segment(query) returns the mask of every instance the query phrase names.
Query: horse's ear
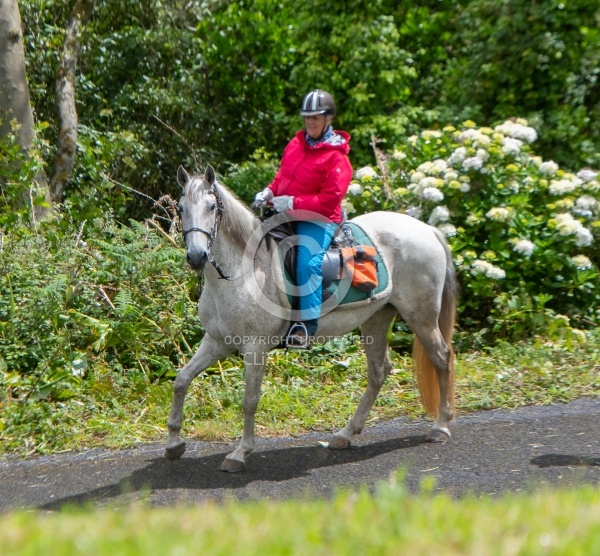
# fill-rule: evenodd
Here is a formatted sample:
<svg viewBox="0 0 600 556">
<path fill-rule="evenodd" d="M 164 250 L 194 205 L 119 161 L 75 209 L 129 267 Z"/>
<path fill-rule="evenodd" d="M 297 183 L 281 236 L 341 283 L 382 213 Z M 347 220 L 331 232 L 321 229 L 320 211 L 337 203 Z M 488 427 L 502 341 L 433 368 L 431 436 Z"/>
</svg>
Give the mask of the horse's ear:
<svg viewBox="0 0 600 556">
<path fill-rule="evenodd" d="M 213 186 L 216 179 L 215 173 L 213 167 L 209 164 L 208 164 L 205 171 L 204 177 L 205 183 L 206 181 L 211 188 Z"/>
<path fill-rule="evenodd" d="M 183 188 L 185 188 L 185 186 L 188 182 L 190 178 L 187 172 L 183 167 L 184 166 L 179 166 L 177 173 L 177 178 L 179 185 Z"/>
</svg>

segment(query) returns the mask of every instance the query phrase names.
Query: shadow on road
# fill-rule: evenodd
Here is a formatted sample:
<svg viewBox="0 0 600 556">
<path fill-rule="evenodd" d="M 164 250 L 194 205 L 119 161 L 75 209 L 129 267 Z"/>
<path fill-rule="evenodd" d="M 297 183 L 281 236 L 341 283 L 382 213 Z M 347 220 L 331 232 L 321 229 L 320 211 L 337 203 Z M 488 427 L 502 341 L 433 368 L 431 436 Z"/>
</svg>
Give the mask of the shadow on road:
<svg viewBox="0 0 600 556">
<path fill-rule="evenodd" d="M 600 457 L 579 456 L 556 454 L 539 455 L 532 459 L 531 463 L 540 467 L 569 466 L 600 466 Z"/>
<path fill-rule="evenodd" d="M 38 507 L 41 509 L 54 510 L 66 505 L 74 506 L 100 502 L 115 498 L 125 493 L 180 489 L 206 490 L 223 489 L 234 491 L 256 481 L 281 482 L 308 475 L 312 469 L 355 463 L 370 459 L 382 454 L 413 447 L 426 443 L 425 434 L 387 440 L 345 450 L 332 450 L 319 446 L 288 447 L 254 453 L 248 459 L 246 468 L 241 473 L 231 474 L 219 471 L 220 465 L 226 455 L 226 452 L 195 458 L 193 454 L 176 461 L 169 461 L 162 457 L 149 460 L 149 464 L 116 482 L 81 494 L 66 497 Z"/>
</svg>

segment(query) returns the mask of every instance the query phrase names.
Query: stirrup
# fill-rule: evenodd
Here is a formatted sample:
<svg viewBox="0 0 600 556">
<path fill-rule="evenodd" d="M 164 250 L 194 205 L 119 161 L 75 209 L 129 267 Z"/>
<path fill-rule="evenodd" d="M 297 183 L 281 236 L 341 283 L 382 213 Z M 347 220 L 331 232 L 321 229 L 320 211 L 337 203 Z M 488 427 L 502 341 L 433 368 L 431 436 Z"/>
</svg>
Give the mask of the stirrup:
<svg viewBox="0 0 600 556">
<path fill-rule="evenodd" d="M 285 341 L 285 347 L 299 349 L 309 349 L 312 344 L 313 338 L 310 337 L 306 326 L 304 322 L 296 322 L 290 326 Z"/>
</svg>

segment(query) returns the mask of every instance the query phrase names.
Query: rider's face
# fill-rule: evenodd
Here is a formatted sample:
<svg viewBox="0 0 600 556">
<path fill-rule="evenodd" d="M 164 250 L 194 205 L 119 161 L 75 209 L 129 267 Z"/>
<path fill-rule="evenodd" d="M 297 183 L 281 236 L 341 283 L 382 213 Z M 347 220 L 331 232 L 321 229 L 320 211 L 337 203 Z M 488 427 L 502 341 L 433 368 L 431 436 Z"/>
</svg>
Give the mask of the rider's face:
<svg viewBox="0 0 600 556">
<path fill-rule="evenodd" d="M 305 128 L 308 134 L 311 138 L 316 139 L 323 133 L 331 123 L 332 119 L 332 115 L 314 115 L 310 116 L 304 116 Z"/>
</svg>

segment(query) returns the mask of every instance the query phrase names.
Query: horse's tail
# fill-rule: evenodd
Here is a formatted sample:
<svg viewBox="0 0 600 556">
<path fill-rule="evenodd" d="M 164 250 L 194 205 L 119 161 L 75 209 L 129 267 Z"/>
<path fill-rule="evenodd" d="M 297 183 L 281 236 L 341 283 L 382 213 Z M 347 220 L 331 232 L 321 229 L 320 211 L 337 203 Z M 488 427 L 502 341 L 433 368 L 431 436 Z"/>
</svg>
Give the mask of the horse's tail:
<svg viewBox="0 0 600 556">
<path fill-rule="evenodd" d="M 452 345 L 452 336 L 455 323 L 458 293 L 458 288 L 452 254 L 442 233 L 435 229 L 435 233 L 446 252 L 446 272 L 440 313 L 438 319 L 438 324 L 443 338 L 449 349 L 448 361 L 449 373 L 448 400 L 454 414 L 455 411 L 454 386 L 454 355 Z M 423 406 L 427 414 L 435 418 L 439 415 L 440 403 L 440 393 L 437 373 L 421 341 L 415 335 L 412 354 L 413 366 Z"/>
</svg>

